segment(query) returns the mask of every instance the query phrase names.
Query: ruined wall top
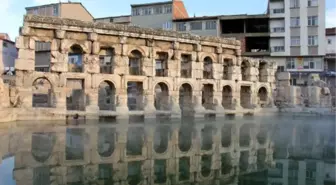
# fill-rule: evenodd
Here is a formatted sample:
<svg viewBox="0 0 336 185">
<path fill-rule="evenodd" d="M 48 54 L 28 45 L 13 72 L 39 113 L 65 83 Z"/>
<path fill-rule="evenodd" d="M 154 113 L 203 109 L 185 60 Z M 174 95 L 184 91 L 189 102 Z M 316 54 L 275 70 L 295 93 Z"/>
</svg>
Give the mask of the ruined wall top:
<svg viewBox="0 0 336 185">
<path fill-rule="evenodd" d="M 144 28 L 111 23 L 95 22 L 90 22 L 71 19 L 60 18 L 56 17 L 50 17 L 34 15 L 26 15 L 24 18 L 24 26 L 33 27 L 41 27 L 42 26 L 48 29 L 62 29 L 67 30 L 67 28 L 70 30 L 74 29 L 74 26 L 81 29 L 77 31 L 88 32 L 97 32 L 97 30 L 111 30 L 121 32 L 125 32 L 142 35 L 157 36 L 168 37 L 176 39 L 190 40 L 208 42 L 213 42 L 223 44 L 236 46 L 236 47 L 241 45 L 240 41 L 232 39 L 226 39 L 218 37 L 208 36 L 200 36 L 192 34 L 186 33 L 182 33 L 174 31 L 169 31 L 160 29 Z"/>
</svg>

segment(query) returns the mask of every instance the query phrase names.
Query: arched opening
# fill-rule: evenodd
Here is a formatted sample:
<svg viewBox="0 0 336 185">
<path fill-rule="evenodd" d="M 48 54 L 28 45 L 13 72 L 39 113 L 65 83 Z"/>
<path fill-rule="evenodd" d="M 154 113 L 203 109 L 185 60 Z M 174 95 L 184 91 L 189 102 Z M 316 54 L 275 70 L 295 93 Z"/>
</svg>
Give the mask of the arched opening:
<svg viewBox="0 0 336 185">
<path fill-rule="evenodd" d="M 87 98 L 85 92 L 85 83 L 83 79 L 67 79 L 66 85 L 67 91 L 67 99 L 66 97 L 67 110 L 75 110 L 84 111 L 86 108 Z"/>
<path fill-rule="evenodd" d="M 162 83 L 158 83 L 155 87 L 155 100 L 154 105 L 157 110 L 170 110 L 170 106 L 169 91 L 168 86 L 164 83 L 160 82 Z"/>
<path fill-rule="evenodd" d="M 84 52 L 81 46 L 77 44 L 74 44 L 74 45 L 70 47 L 70 50 L 68 56 L 68 71 L 71 72 L 83 72 L 83 56 Z"/>
<path fill-rule="evenodd" d="M 129 74 L 131 75 L 135 75 L 137 76 L 142 75 L 142 59 L 143 57 L 140 51 L 136 50 L 134 50 L 130 53 L 129 58 Z"/>
<path fill-rule="evenodd" d="M 214 96 L 213 84 L 204 84 L 202 90 L 202 104 L 205 109 L 210 110 L 214 110 L 215 106 L 214 105 L 214 100 L 213 96 Z"/>
<path fill-rule="evenodd" d="M 210 175 L 211 171 L 212 160 L 212 156 L 210 155 L 203 155 L 201 158 L 201 173 L 203 177 L 208 177 Z"/>
<path fill-rule="evenodd" d="M 232 169 L 232 165 L 231 161 L 232 161 L 231 157 L 231 153 L 225 153 L 221 154 L 221 173 L 222 175 L 226 175 L 230 173 Z"/>
<path fill-rule="evenodd" d="M 115 53 L 114 49 L 110 48 L 101 48 L 100 52 L 99 53 L 100 69 L 100 73 L 105 74 L 114 74 L 114 59 Z"/>
<path fill-rule="evenodd" d="M 54 95 L 52 87 L 52 85 L 48 79 L 44 78 L 38 78 L 33 82 L 32 91 L 32 106 L 35 107 L 54 107 Z"/>
<path fill-rule="evenodd" d="M 232 107 L 232 101 L 233 97 L 232 92 L 232 88 L 228 85 L 226 86 L 224 86 L 222 90 L 222 106 L 226 109 L 231 109 Z"/>
<path fill-rule="evenodd" d="M 168 145 L 170 138 L 171 131 L 169 126 L 159 126 L 156 130 L 154 136 L 154 151 L 159 154 L 161 154 L 167 151 L 168 147 Z"/>
<path fill-rule="evenodd" d="M 127 141 L 126 146 L 127 150 L 126 154 L 129 155 L 142 155 L 142 149 L 144 145 L 145 139 L 145 132 L 143 127 L 132 127 L 128 129 L 127 136 Z"/>
<path fill-rule="evenodd" d="M 116 132 L 115 128 L 100 128 L 98 132 L 98 138 L 97 143 L 98 141 L 98 146 L 97 151 L 98 149 L 98 154 L 102 157 L 110 157 L 114 151 L 115 147 L 116 139 Z"/>
<path fill-rule="evenodd" d="M 203 63 L 203 78 L 206 79 L 212 79 L 213 77 L 213 62 L 211 58 L 209 57 L 205 57 Z"/>
<path fill-rule="evenodd" d="M 193 91 L 191 85 L 186 83 L 182 85 L 179 90 L 179 101 L 180 107 L 182 111 L 191 111 L 193 110 L 192 97 L 193 96 L 192 91 Z"/>
<path fill-rule="evenodd" d="M 142 110 L 144 109 L 144 96 L 143 83 L 141 82 L 134 81 L 130 81 L 128 82 L 127 83 L 127 94 L 128 98 L 127 99 L 127 103 L 129 111 Z"/>
<path fill-rule="evenodd" d="M 191 55 L 182 54 L 181 57 L 181 77 L 184 78 L 191 78 L 192 76 L 192 62 Z"/>
<path fill-rule="evenodd" d="M 263 61 L 259 63 L 259 82 L 267 82 L 267 74 L 268 76 L 267 71 L 267 63 Z"/>
<path fill-rule="evenodd" d="M 260 129 L 259 133 L 257 135 L 257 140 L 260 145 L 264 145 L 266 143 L 267 137 L 267 133 L 268 131 L 266 126 L 262 126 Z"/>
<path fill-rule="evenodd" d="M 265 87 L 261 87 L 258 91 L 258 97 L 260 102 L 257 103 L 262 106 L 262 107 L 266 105 L 267 103 L 268 96 L 267 93 L 268 93 L 266 88 Z"/>
<path fill-rule="evenodd" d="M 194 137 L 195 133 L 193 128 L 190 128 L 190 126 L 184 126 L 182 125 L 179 131 L 178 136 L 178 145 L 181 152 L 187 152 L 191 149 L 192 145 L 192 141 Z"/>
<path fill-rule="evenodd" d="M 232 80 L 232 69 L 231 69 L 233 65 L 233 60 L 231 59 L 226 58 L 225 60 L 224 58 L 223 67 L 223 79 L 226 80 Z"/>
<path fill-rule="evenodd" d="M 224 125 L 221 130 L 221 141 L 222 147 L 229 147 L 231 144 L 231 138 L 232 126 L 231 124 L 229 125 Z"/>
<path fill-rule="evenodd" d="M 207 125 L 202 129 L 201 134 L 201 150 L 203 150 L 208 151 L 212 149 L 213 141 L 213 127 L 211 125 Z"/>
<path fill-rule="evenodd" d="M 158 52 L 156 55 L 155 63 L 156 75 L 156 76 L 163 77 L 167 77 L 168 75 L 168 53 L 162 52 Z"/>
<path fill-rule="evenodd" d="M 100 110 L 115 110 L 115 92 L 116 90 L 113 84 L 114 83 L 112 83 L 108 81 L 102 81 L 104 82 L 100 83 L 99 88 L 98 101 L 98 105 Z"/>
<path fill-rule="evenodd" d="M 37 162 L 44 163 L 51 155 L 53 151 L 54 146 L 56 142 L 56 134 L 54 133 L 33 133 L 32 136 L 32 147 L 31 152 L 33 157 Z"/>
<path fill-rule="evenodd" d="M 250 76 L 249 69 L 250 65 L 249 65 L 248 61 L 244 60 L 241 64 L 241 69 L 242 81 L 248 81 L 249 79 L 249 74 Z"/>
<path fill-rule="evenodd" d="M 251 132 L 251 128 L 252 128 L 251 124 L 243 124 L 245 125 L 241 126 L 240 130 L 239 139 L 239 145 L 242 147 L 248 147 L 250 146 L 251 134 L 250 136 Z"/>
<path fill-rule="evenodd" d="M 240 97 L 241 105 L 242 107 L 247 109 L 250 108 L 251 104 L 251 96 L 252 92 L 251 91 L 251 87 L 249 86 L 241 86 L 240 93 Z"/>
</svg>

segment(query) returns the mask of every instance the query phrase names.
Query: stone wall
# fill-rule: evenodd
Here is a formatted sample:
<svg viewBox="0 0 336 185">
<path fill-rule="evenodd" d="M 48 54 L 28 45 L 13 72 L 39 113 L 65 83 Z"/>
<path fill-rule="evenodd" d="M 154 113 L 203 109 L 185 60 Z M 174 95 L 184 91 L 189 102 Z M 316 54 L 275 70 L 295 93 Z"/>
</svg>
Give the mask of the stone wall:
<svg viewBox="0 0 336 185">
<path fill-rule="evenodd" d="M 202 104 L 202 89 L 205 84 L 211 84 L 213 88 L 213 102 L 215 109 L 213 113 L 225 113 L 221 102 L 230 102 L 233 111 L 244 111 L 240 105 L 241 94 L 240 90 L 241 86 L 248 86 L 250 97 L 248 104 L 250 109 L 257 107 L 260 102 L 258 95 L 259 89 L 263 87 L 267 90 L 267 104 L 271 104 L 272 94 L 275 84 L 274 74 L 276 69 L 275 63 L 261 60 L 241 57 L 240 42 L 235 40 L 224 39 L 216 37 L 205 37 L 176 32 L 142 28 L 108 23 L 100 23 L 86 22 L 75 20 L 27 15 L 24 19 L 24 23 L 19 36 L 16 40 L 16 45 L 19 50 L 19 54 L 15 64 L 16 72 L 16 81 L 15 92 L 11 101 L 20 100 L 15 107 L 26 110 L 34 110 L 38 115 L 40 111 L 49 112 L 44 119 L 56 114 L 67 114 L 66 107 L 67 98 L 71 90 L 66 84 L 69 79 L 83 80 L 83 89 L 86 99 L 85 114 L 101 114 L 98 104 L 99 85 L 103 82 L 111 83 L 115 91 L 116 111 L 104 112 L 107 114 L 128 115 L 129 111 L 127 105 L 127 95 L 128 82 L 142 82 L 145 113 L 155 113 L 154 103 L 155 99 L 155 86 L 160 83 L 164 83 L 168 88 L 171 111 L 179 115 L 179 90 L 184 83 L 192 86 L 192 102 L 193 108 L 197 113 L 206 111 Z M 46 79 L 52 87 L 53 109 L 32 108 L 32 85 L 37 78 Z M 50 72 L 43 72 L 35 71 L 35 41 L 51 43 Z M 100 50 L 110 48 L 114 50 L 113 63 L 113 74 L 100 74 Z M 69 56 L 74 52 L 74 47 L 79 48 L 82 62 L 81 72 L 72 72 L 69 63 Z M 166 77 L 159 77 L 156 73 L 156 66 L 157 53 L 164 53 L 167 57 Z M 191 69 L 191 78 L 181 78 L 181 55 L 190 55 Z M 140 75 L 132 75 L 130 58 L 134 51 L 140 53 Z M 204 73 L 205 69 L 204 61 L 211 59 L 211 79 L 205 79 Z M 222 90 L 224 86 L 229 86 L 232 92 L 231 101 L 223 100 Z M 20 119 L 30 119 L 32 115 L 23 110 Z M 223 80 L 224 64 L 228 67 L 227 74 L 228 78 Z M 241 67 L 244 62 L 244 80 L 242 80 Z M 262 69 L 258 69 L 261 63 L 265 64 Z M 229 65 L 224 62 L 230 61 Z"/>
</svg>

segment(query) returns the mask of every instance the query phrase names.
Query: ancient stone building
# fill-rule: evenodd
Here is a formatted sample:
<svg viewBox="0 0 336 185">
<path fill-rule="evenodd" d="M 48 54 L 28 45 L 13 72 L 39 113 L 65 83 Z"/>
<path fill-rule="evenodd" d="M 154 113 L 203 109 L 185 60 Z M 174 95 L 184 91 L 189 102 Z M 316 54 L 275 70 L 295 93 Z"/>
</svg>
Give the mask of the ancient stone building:
<svg viewBox="0 0 336 185">
<path fill-rule="evenodd" d="M 274 62 L 241 57 L 240 41 L 211 37 L 204 37 L 175 32 L 124 26 L 108 23 L 96 23 L 65 19 L 29 15 L 24 18 L 24 24 L 16 43 L 19 53 L 16 63 L 16 85 L 10 89 L 11 106 L 16 110 L 11 116 L 21 120 L 32 119 L 64 119 L 65 115 L 71 115 L 76 114 L 89 116 L 120 116 L 139 115 L 152 116 L 158 113 L 179 117 L 187 112 L 192 112 L 196 115 L 214 114 L 221 117 L 227 113 L 252 113 L 273 105 L 272 92 L 274 87 L 276 66 Z"/>
</svg>

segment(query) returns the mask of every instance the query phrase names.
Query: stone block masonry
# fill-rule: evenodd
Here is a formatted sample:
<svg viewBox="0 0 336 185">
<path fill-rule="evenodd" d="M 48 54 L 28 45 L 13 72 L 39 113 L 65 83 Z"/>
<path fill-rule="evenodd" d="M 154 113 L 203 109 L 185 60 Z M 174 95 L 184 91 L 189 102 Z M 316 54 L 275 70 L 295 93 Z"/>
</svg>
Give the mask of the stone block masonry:
<svg viewBox="0 0 336 185">
<path fill-rule="evenodd" d="M 53 119 L 63 119 L 67 115 L 81 115 L 91 118 L 102 116 L 116 116 L 120 118 L 127 117 L 131 115 L 145 115 L 145 117 L 152 117 L 159 113 L 166 114 L 179 117 L 187 112 L 192 112 L 199 116 L 207 114 L 215 114 L 220 116 L 230 113 L 249 113 L 261 110 L 272 105 L 272 93 L 275 86 L 275 79 L 276 63 L 269 61 L 241 57 L 240 41 L 220 38 L 199 36 L 171 31 L 167 31 L 114 24 L 110 23 L 98 23 L 32 15 L 27 15 L 16 44 L 19 51 L 19 57 L 16 63 L 16 86 L 8 88 L 14 92 L 11 98 L 7 98 L 11 103 L 9 108 L 15 108 L 18 120 Z M 49 48 L 36 50 L 41 43 L 47 43 Z M 41 62 L 37 63 L 37 55 L 42 56 L 40 52 L 46 52 L 45 58 L 38 57 Z"/>
</svg>

